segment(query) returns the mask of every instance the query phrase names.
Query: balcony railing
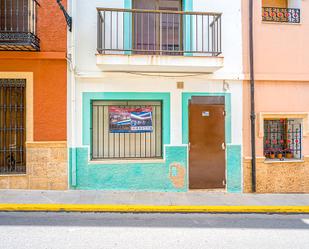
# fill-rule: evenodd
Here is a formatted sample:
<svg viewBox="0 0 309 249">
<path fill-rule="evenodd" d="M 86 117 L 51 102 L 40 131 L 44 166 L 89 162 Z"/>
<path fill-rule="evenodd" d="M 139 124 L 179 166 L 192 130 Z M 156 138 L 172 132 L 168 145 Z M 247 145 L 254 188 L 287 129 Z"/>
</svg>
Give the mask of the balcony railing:
<svg viewBox="0 0 309 249">
<path fill-rule="evenodd" d="M 221 14 L 217 13 L 191 12 L 155 10 L 144 10 L 114 9 L 98 8 L 98 31 L 97 50 L 99 54 L 133 54 L 156 55 L 189 55 L 212 56 L 218 56 L 222 51 L 222 47 L 221 42 L 222 38 L 221 19 Z"/>
<path fill-rule="evenodd" d="M 292 8 L 283 8 L 267 7 L 263 7 L 262 10 L 262 20 L 268 22 L 273 22 L 292 23 L 300 23 L 300 9 Z"/>
<path fill-rule="evenodd" d="M 39 51 L 39 39 L 37 36 L 36 28 L 37 12 L 37 6 L 40 4 L 35 0 L 0 0 L 0 50 L 21 51 Z"/>
</svg>

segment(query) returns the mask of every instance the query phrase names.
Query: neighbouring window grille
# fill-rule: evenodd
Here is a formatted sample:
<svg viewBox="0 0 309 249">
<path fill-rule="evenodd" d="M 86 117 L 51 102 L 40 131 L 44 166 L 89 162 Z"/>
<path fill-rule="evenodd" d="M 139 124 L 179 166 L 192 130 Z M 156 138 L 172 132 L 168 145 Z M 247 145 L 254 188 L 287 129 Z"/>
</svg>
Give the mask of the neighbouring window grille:
<svg viewBox="0 0 309 249">
<path fill-rule="evenodd" d="M 26 80 L 22 79 L 0 79 L 0 174 L 9 174 L 24 173 L 26 172 L 25 141 L 25 94 Z"/>
<path fill-rule="evenodd" d="M 302 159 L 302 124 L 301 119 L 279 119 L 277 120 L 264 120 L 264 154 L 267 159 L 275 159 L 279 160 L 292 159 Z"/>
<path fill-rule="evenodd" d="M 162 158 L 162 105 L 161 101 L 92 101 L 92 147 L 91 158 L 94 159 L 141 159 Z M 113 109 L 122 108 L 132 110 L 138 110 L 142 108 L 151 110 L 151 126 L 150 124 L 151 131 L 128 132 L 124 130 L 115 132 L 110 124 L 111 122 L 111 110 Z"/>
</svg>

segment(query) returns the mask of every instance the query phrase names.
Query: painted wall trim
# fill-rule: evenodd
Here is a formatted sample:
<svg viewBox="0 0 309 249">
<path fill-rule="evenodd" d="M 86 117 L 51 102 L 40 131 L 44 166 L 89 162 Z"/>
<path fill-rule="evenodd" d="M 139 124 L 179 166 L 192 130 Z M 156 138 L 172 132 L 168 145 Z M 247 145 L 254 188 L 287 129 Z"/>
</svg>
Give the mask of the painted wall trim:
<svg viewBox="0 0 309 249">
<path fill-rule="evenodd" d="M 309 136 L 309 112 L 260 112 L 259 115 L 259 121 L 258 119 L 259 127 L 259 131 L 258 136 L 262 138 L 263 136 L 264 138 L 264 119 L 280 119 L 284 118 L 291 119 L 302 119 L 303 131 L 303 136 Z"/>
<path fill-rule="evenodd" d="M 124 13 L 124 44 L 125 54 L 129 55 L 131 54 L 132 44 L 132 14 L 130 13 Z M 133 0 L 124 0 L 124 8 L 127 9 L 132 9 L 133 6 L 132 1 Z"/>
<path fill-rule="evenodd" d="M 83 124 L 82 132 L 83 144 L 85 146 L 91 146 L 91 136 L 90 138 L 91 130 L 91 104 L 92 100 L 158 100 L 162 101 L 163 113 L 162 131 L 163 133 L 163 145 L 170 144 L 170 93 L 146 92 L 83 92 L 83 116 L 82 120 Z"/>
<path fill-rule="evenodd" d="M 124 44 L 125 54 L 131 54 L 131 53 L 132 45 L 132 14 L 130 13 L 125 13 L 124 16 L 125 21 L 124 22 L 125 26 L 124 27 Z M 192 41 L 191 42 L 192 33 L 191 35 L 192 29 L 192 16 L 185 16 L 184 19 L 184 25 L 183 30 L 184 38 L 183 36 L 184 44 L 184 50 L 187 51 L 192 51 L 191 47 Z M 193 11 L 193 0 L 183 0 L 182 7 L 183 11 Z M 124 8 L 127 9 L 132 9 L 133 7 L 133 0 L 124 0 Z M 192 56 L 192 53 L 185 53 L 186 56 Z"/>
<path fill-rule="evenodd" d="M 33 72 L 0 72 L 0 78 L 13 79 L 25 79 L 26 81 L 26 133 L 26 141 L 28 142 L 32 142 L 34 138 L 34 113 L 33 115 L 34 109 L 33 111 L 34 107 L 33 103 L 34 101 L 33 95 L 34 96 L 33 86 L 34 88 Z"/>
<path fill-rule="evenodd" d="M 184 38 L 183 36 L 184 44 L 184 51 L 192 51 L 191 44 L 192 46 L 192 39 L 191 41 L 192 33 L 192 16 L 185 16 L 184 19 L 184 25 L 183 30 Z M 193 12 L 193 0 L 183 0 L 183 11 Z M 191 56 L 194 54 L 190 53 L 186 53 L 183 55 L 187 56 Z"/>
</svg>

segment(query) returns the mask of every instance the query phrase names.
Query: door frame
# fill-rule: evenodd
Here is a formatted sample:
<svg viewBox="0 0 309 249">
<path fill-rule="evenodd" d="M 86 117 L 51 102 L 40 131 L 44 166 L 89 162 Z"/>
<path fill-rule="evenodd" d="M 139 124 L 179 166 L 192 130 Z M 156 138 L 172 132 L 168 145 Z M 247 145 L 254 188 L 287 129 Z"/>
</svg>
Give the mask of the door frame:
<svg viewBox="0 0 309 249">
<path fill-rule="evenodd" d="M 225 118 L 225 147 L 226 145 L 225 154 L 225 175 L 226 183 L 225 188 L 224 188 L 226 192 L 228 189 L 228 168 L 227 145 L 231 143 L 232 138 L 231 135 L 231 94 L 229 93 L 210 93 L 200 92 L 202 93 L 196 92 L 183 92 L 182 95 L 182 144 L 189 146 L 189 102 L 192 98 L 194 96 L 199 96 L 203 97 L 212 96 L 218 97 L 223 96 L 225 97 L 225 104 L 224 102 L 226 115 Z M 189 148 L 187 151 L 188 165 L 188 167 L 190 167 L 189 160 Z M 187 183 L 189 187 L 189 175 L 187 178 Z"/>
</svg>

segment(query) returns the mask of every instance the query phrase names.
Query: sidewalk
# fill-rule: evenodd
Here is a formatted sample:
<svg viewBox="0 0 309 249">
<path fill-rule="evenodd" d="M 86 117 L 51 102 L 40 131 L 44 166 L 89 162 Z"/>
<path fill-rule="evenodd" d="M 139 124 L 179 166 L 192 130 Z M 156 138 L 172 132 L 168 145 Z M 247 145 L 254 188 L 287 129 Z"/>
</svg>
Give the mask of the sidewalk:
<svg viewBox="0 0 309 249">
<path fill-rule="evenodd" d="M 195 191 L 184 193 L 165 193 L 131 192 L 90 191 L 81 191 L 77 190 L 67 191 L 44 191 L 22 190 L 0 190 L 0 210 L 5 211 L 76 211 L 93 212 L 97 211 L 108 212 L 226 212 L 235 212 L 292 213 L 309 213 L 309 194 L 239 194 L 217 193 L 199 191 Z"/>
</svg>

